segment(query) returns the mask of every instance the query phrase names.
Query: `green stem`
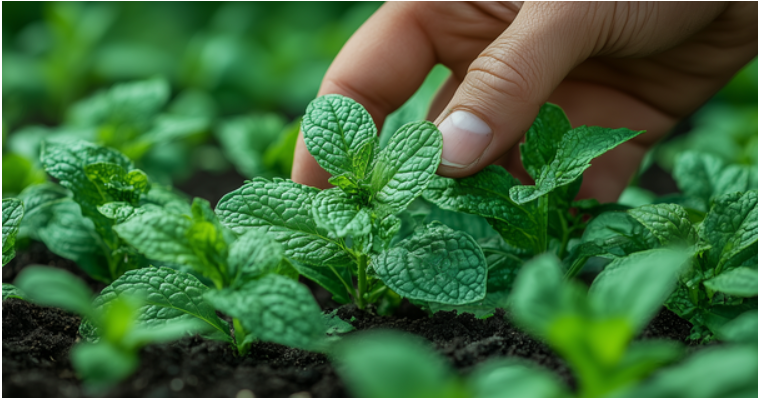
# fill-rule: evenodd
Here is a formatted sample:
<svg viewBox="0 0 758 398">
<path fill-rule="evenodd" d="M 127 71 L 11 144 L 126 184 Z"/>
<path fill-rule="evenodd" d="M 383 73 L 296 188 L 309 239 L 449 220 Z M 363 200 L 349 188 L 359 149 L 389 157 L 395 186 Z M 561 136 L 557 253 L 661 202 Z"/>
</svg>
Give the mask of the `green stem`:
<svg viewBox="0 0 758 398">
<path fill-rule="evenodd" d="M 364 309 L 366 304 L 364 298 L 364 294 L 367 288 L 367 275 L 366 273 L 368 264 L 368 260 L 366 254 L 361 254 L 358 258 L 358 279 L 357 304 L 360 309 Z"/>
<path fill-rule="evenodd" d="M 352 285 L 347 283 L 342 277 L 339 272 L 336 271 L 333 266 L 330 265 L 328 266 L 335 275 L 340 282 L 345 286 L 347 292 L 350 294 L 354 296 L 355 295 L 353 286 Z"/>
<path fill-rule="evenodd" d="M 249 346 L 244 343 L 246 337 L 248 333 L 245 331 L 240 322 L 237 318 L 233 318 L 233 324 L 235 335 L 235 341 L 239 356 L 243 356 L 247 354 L 249 350 Z"/>
<path fill-rule="evenodd" d="M 559 258 L 563 259 L 566 253 L 569 237 L 571 232 L 567 224 L 566 220 L 561 212 L 557 212 L 561 224 L 562 232 L 562 237 L 561 246 L 558 255 Z"/>
</svg>

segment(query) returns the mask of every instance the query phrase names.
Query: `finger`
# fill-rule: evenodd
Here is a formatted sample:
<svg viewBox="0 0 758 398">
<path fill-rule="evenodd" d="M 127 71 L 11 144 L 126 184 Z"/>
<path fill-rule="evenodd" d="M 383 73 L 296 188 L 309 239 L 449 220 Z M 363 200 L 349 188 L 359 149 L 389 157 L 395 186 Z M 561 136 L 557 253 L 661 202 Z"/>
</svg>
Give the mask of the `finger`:
<svg viewBox="0 0 758 398">
<path fill-rule="evenodd" d="M 509 28 L 473 61 L 463 81 L 450 102 L 437 121 L 443 136 L 443 146 L 442 161 L 437 173 L 451 177 L 460 177 L 472 174 L 506 154 L 521 138 L 533 121 L 541 106 L 569 71 L 593 52 L 594 38 L 584 26 L 588 26 L 586 6 L 572 4 L 526 3 Z"/>
<path fill-rule="evenodd" d="M 387 115 L 402 105 L 418 88 L 435 63 L 433 47 L 416 17 L 419 7 L 424 6 L 414 3 L 397 3 L 391 2 L 384 5 L 352 36 L 337 56 L 327 72 L 317 95 L 338 94 L 349 97 L 363 105 L 372 116 L 379 130 Z M 323 171 L 306 149 L 301 134 L 295 154 L 291 179 L 299 183 L 321 187 L 329 187 L 327 181 L 329 174 Z"/>
</svg>

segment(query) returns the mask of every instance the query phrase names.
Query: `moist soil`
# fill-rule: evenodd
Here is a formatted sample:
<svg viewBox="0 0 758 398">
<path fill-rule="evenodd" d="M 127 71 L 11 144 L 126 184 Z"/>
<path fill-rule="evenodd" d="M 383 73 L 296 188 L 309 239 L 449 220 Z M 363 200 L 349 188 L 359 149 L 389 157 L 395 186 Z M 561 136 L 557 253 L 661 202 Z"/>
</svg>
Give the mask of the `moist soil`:
<svg viewBox="0 0 758 398">
<path fill-rule="evenodd" d="M 95 393 L 86 390 L 77 378 L 68 358 L 69 350 L 78 340 L 79 317 L 58 309 L 43 308 L 21 300 L 9 299 L 2 302 L 2 394 L 8 397 L 101 397 L 105 398 L 134 397 L 156 398 L 167 397 L 294 398 L 351 397 L 327 356 L 269 343 L 256 343 L 246 357 L 238 357 L 227 344 L 189 336 L 173 343 L 148 346 L 141 351 L 141 366 L 130 378 L 107 391 Z M 329 293 L 309 281 L 302 281 L 311 289 L 322 308 L 328 310 L 337 309 L 339 317 L 348 321 L 358 330 L 391 329 L 412 333 L 427 339 L 458 373 L 465 375 L 476 365 L 491 359 L 505 357 L 522 357 L 551 370 L 573 389 L 576 383 L 571 372 L 560 358 L 543 343 L 530 337 L 511 323 L 503 310 L 486 319 L 477 319 L 471 315 L 440 312 L 431 316 L 405 301 L 392 316 L 378 316 L 372 307 L 362 311 L 351 305 L 340 306 L 332 301 Z M 52 253 L 41 243 L 31 241 L 3 270 L 3 283 L 12 283 L 19 271 L 28 265 L 39 264 L 65 269 L 84 279 L 93 291 L 98 292 L 106 285 L 88 278 L 75 264 Z M 205 176 L 185 182 L 183 188 L 194 196 L 201 196 L 215 203 L 223 194 L 241 186 L 244 180 L 235 173 L 222 176 Z M 676 340 L 686 344 L 691 325 L 664 308 L 638 338 L 642 339 L 657 338 Z"/>
</svg>

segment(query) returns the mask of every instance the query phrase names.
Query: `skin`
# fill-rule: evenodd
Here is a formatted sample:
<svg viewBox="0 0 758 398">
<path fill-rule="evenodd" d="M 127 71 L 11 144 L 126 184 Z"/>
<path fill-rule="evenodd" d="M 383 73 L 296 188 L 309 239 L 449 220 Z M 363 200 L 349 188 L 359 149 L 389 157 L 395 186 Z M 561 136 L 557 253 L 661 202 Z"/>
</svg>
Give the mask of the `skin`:
<svg viewBox="0 0 758 398">
<path fill-rule="evenodd" d="M 332 64 L 321 85 L 319 95 L 334 93 L 349 96 L 365 106 L 380 129 L 385 117 L 400 106 L 416 91 L 434 64 L 441 63 L 453 71 L 434 101 L 428 118 L 438 125 L 454 111 L 464 110 L 479 117 L 493 130 L 491 141 L 474 162 L 461 169 L 440 164 L 438 174 L 450 177 L 466 177 L 493 163 L 503 165 L 525 184 L 532 182 L 519 163 L 518 145 L 545 101 L 561 105 L 574 125 L 592 125 L 648 131 L 598 158 L 586 172 L 579 198 L 595 197 L 601 201 L 615 201 L 635 173 L 646 151 L 666 134 L 677 122 L 693 112 L 728 82 L 736 72 L 758 54 L 758 2 L 725 3 L 721 2 L 678 3 L 672 2 L 631 3 L 612 2 L 590 3 L 513 2 L 419 3 L 386 3 L 353 35 Z M 291 177 L 297 182 L 326 189 L 329 176 L 309 153 L 300 134 Z"/>
</svg>

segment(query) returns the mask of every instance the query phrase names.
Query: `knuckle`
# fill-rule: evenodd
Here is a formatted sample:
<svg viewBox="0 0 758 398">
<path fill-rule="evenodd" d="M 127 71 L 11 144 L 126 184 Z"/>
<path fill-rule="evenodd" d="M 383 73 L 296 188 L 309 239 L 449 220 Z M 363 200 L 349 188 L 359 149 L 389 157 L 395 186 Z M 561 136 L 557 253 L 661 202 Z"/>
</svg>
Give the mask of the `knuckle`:
<svg viewBox="0 0 758 398">
<path fill-rule="evenodd" d="M 487 90 L 523 101 L 532 102 L 534 96 L 537 91 L 535 86 L 538 82 L 536 67 L 529 61 L 530 57 L 523 52 L 501 46 L 493 46 L 480 54 L 470 65 L 467 76 L 475 86 L 481 87 Z"/>
</svg>

